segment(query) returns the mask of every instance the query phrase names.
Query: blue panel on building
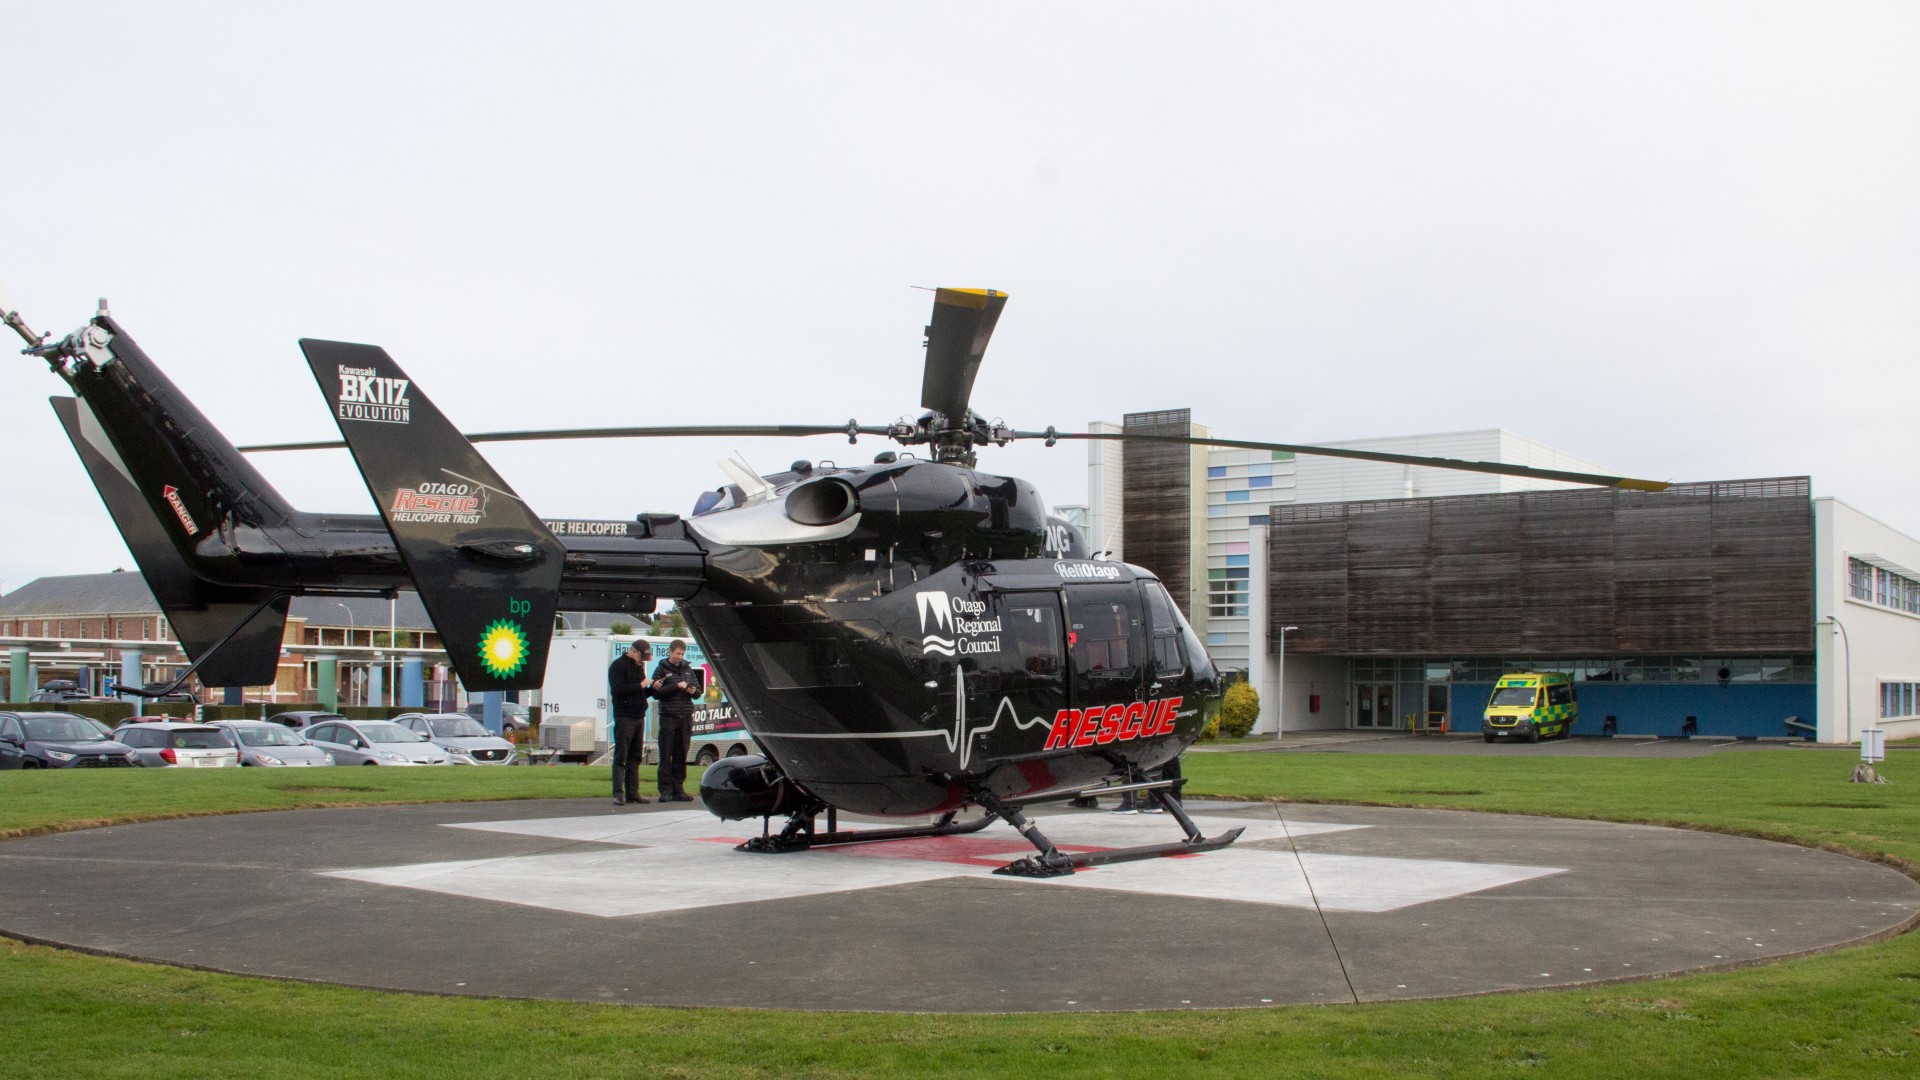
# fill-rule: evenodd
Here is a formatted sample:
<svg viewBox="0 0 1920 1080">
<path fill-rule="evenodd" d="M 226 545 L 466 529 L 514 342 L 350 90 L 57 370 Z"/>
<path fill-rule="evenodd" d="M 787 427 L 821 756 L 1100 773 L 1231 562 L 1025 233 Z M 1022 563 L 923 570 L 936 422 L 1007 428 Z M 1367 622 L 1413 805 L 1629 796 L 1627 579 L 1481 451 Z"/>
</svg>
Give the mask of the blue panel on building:
<svg viewBox="0 0 1920 1080">
<path fill-rule="evenodd" d="M 1576 690 L 1580 708 L 1574 735 L 1601 736 L 1607 715 L 1616 716 L 1618 735 L 1681 736 L 1687 716 L 1696 717 L 1697 735 L 1705 737 L 1781 737 L 1795 734 L 1786 728 L 1783 720 L 1794 715 L 1809 723 L 1815 714 L 1815 685 L 1808 683 L 1752 683 L 1723 686 L 1712 683 L 1638 683 L 1578 682 Z M 1484 709 L 1494 686 L 1489 683 L 1455 683 L 1451 687 L 1450 729 L 1457 732 L 1480 732 Z"/>
</svg>

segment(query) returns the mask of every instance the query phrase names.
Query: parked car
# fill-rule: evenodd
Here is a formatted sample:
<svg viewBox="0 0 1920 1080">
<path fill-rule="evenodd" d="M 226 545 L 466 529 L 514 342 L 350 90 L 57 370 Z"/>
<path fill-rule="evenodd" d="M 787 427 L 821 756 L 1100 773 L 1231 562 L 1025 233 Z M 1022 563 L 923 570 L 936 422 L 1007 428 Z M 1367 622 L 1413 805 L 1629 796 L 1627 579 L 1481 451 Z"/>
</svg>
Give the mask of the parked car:
<svg viewBox="0 0 1920 1080">
<path fill-rule="evenodd" d="M 501 702 L 502 726 L 516 730 L 527 730 L 532 726 L 531 711 L 528 706 L 514 702 Z M 478 701 L 471 701 L 467 707 L 466 715 L 477 721 L 484 719 L 484 704 Z"/>
<path fill-rule="evenodd" d="M 479 722 L 465 715 L 456 713 L 407 713 L 394 718 L 394 722 L 427 737 L 433 743 L 448 751 L 453 764 L 475 764 L 504 765 L 512 763 L 516 756 L 515 746 L 506 739 L 491 735 Z"/>
<path fill-rule="evenodd" d="M 241 766 L 289 767 L 334 765 L 336 760 L 329 752 L 312 744 L 298 732 L 280 724 L 260 721 L 215 721 L 210 725 L 227 731 L 237 745 Z"/>
<path fill-rule="evenodd" d="M 0 769 L 23 769 L 82 767 L 126 767 L 134 764 L 132 748 L 114 738 L 105 726 L 96 721 L 70 713 L 54 712 L 0 713 Z"/>
<path fill-rule="evenodd" d="M 268 717 L 266 722 L 275 723 L 296 730 L 302 730 L 314 724 L 332 721 L 344 721 L 346 717 L 337 713 L 321 711 L 294 711 L 275 714 Z"/>
<path fill-rule="evenodd" d="M 81 688 L 72 680 L 51 680 L 29 695 L 29 701 L 35 703 L 52 703 L 112 701 L 117 699 L 96 696 Z"/>
<path fill-rule="evenodd" d="M 386 721 L 355 721 L 337 720 L 312 725 L 303 732 L 308 741 L 330 753 L 339 765 L 449 765 L 448 753 L 408 727 Z"/>
<path fill-rule="evenodd" d="M 211 725 L 167 720 L 134 722 L 130 720 L 115 729 L 115 738 L 132 748 L 136 764 L 148 767 L 237 767 L 240 763 L 236 744 L 224 729 Z"/>
</svg>

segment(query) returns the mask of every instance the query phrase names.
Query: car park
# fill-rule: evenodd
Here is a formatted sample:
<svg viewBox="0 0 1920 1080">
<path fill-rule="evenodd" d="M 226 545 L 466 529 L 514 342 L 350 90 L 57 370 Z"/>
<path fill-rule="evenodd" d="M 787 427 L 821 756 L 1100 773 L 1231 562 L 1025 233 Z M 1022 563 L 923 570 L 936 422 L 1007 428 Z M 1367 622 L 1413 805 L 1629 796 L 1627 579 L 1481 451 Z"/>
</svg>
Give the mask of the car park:
<svg viewBox="0 0 1920 1080">
<path fill-rule="evenodd" d="M 115 729 L 115 737 L 131 748 L 136 764 L 146 767 L 236 767 L 240 764 L 238 751 L 228 731 L 212 725 L 164 720 L 130 721 Z"/>
<path fill-rule="evenodd" d="M 447 765 L 450 761 L 448 753 L 411 729 L 388 721 L 357 721 L 337 720 L 312 725 L 303 733 L 310 742 L 333 755 L 338 765 Z"/>
<path fill-rule="evenodd" d="M 296 730 L 302 730 L 318 723 L 334 721 L 346 721 L 346 716 L 333 712 L 305 710 L 278 713 L 267 717 L 267 722 L 274 723 Z"/>
<path fill-rule="evenodd" d="M 99 722 L 75 714 L 58 712 L 0 712 L 0 769 L 23 769 L 85 767 L 126 767 L 134 764 L 132 748 L 119 741 Z"/>
<path fill-rule="evenodd" d="M 335 764 L 335 759 L 329 752 L 312 744 L 298 732 L 284 725 L 262 721 L 216 721 L 211 725 L 225 730 L 235 742 L 242 766 L 279 767 L 325 766 Z"/>
<path fill-rule="evenodd" d="M 516 759 L 516 749 L 510 741 L 491 734 L 477 721 L 465 715 L 456 713 L 408 713 L 394 718 L 394 722 L 422 735 L 448 752 L 453 764 L 508 765 Z"/>
</svg>

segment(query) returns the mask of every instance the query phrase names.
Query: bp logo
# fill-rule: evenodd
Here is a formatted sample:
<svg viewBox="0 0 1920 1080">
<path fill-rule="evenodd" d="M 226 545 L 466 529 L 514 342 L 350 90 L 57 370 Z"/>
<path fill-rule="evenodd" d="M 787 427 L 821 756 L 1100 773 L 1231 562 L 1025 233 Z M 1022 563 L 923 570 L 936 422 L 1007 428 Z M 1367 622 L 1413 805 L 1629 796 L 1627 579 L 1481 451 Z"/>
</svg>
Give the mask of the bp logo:
<svg viewBox="0 0 1920 1080">
<path fill-rule="evenodd" d="M 529 651 L 528 639 L 518 624 L 505 619 L 499 619 L 488 625 L 481 636 L 479 649 L 482 663 L 488 673 L 498 678 L 507 678 L 517 673 L 525 666 Z"/>
</svg>

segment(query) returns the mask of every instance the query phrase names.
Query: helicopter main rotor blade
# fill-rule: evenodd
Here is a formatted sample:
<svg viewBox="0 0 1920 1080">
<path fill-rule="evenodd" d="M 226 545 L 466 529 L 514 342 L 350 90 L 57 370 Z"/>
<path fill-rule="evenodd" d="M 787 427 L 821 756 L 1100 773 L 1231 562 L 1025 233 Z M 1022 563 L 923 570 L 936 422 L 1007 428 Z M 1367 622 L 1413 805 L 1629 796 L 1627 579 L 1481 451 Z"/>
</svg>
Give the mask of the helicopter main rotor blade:
<svg viewBox="0 0 1920 1080">
<path fill-rule="evenodd" d="M 1670 483 L 1649 480 L 1539 468 L 1505 463 L 1410 455 L 1301 444 L 1290 444 L 1197 437 L 1114 433 L 1058 432 L 1050 429 L 1044 432 L 1016 431 L 1013 437 L 1018 439 L 1068 440 L 1133 441 L 1291 452 L 1297 455 L 1332 457 L 1505 475 L 1641 491 L 1664 491 Z"/>
<path fill-rule="evenodd" d="M 863 425 L 851 421 L 835 425 L 692 425 L 561 429 L 468 433 L 463 436 L 472 443 L 631 438 L 715 436 L 722 437 L 795 437 L 840 434 L 852 438 L 858 435 L 886 436 L 890 428 Z M 346 442 L 335 440 L 241 446 L 242 453 L 344 448 Z"/>
<path fill-rule="evenodd" d="M 963 289 L 941 288 L 936 291 L 932 320 L 926 331 L 926 354 L 921 405 L 955 421 L 968 417 L 971 391 L 985 350 L 1008 295 L 991 289 Z"/>
</svg>

